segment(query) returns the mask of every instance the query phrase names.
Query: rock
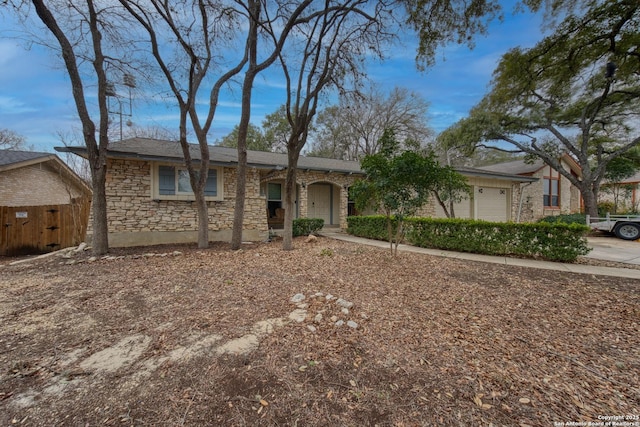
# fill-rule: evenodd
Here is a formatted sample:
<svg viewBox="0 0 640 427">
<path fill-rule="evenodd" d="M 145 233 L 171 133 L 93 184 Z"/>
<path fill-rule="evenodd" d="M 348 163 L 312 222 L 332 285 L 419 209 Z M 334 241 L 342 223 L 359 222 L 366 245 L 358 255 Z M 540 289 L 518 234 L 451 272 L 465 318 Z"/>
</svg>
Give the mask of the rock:
<svg viewBox="0 0 640 427">
<path fill-rule="evenodd" d="M 95 262 L 97 259 L 98 258 L 94 256 L 90 256 L 92 257 L 88 258 L 88 262 Z"/>
<path fill-rule="evenodd" d="M 339 327 L 343 326 L 345 322 L 342 320 L 337 320 L 339 321 L 335 322 L 335 326 Z"/>
<path fill-rule="evenodd" d="M 177 250 L 173 252 L 172 255 L 175 256 L 179 256 L 183 254 L 181 251 L 177 251 Z"/>
<path fill-rule="evenodd" d="M 302 309 L 306 309 L 308 308 L 308 304 L 304 303 L 299 303 L 301 304 L 297 304 L 297 308 Z"/>
<path fill-rule="evenodd" d="M 88 247 L 88 246 L 85 242 L 81 242 L 78 247 L 73 250 L 74 252 L 79 253 L 85 251 Z"/>
<path fill-rule="evenodd" d="M 341 298 L 339 298 L 336 302 L 337 305 L 341 307 L 349 309 L 353 307 L 354 303 L 343 299 Z"/>
<path fill-rule="evenodd" d="M 320 323 L 323 319 L 323 315 L 320 313 L 319 313 L 315 316 L 314 321 L 316 323 Z"/>
<path fill-rule="evenodd" d="M 322 297 L 325 295 L 321 292 L 316 292 L 315 295 L 317 297 Z"/>
<path fill-rule="evenodd" d="M 329 301 L 333 299 L 335 297 L 331 294 L 327 294 L 325 298 L 326 298 L 327 301 Z"/>
<path fill-rule="evenodd" d="M 349 315 L 350 311 L 349 313 L 349 309 L 345 308 L 342 308 L 341 311 L 343 314 L 348 315 Z"/>
<path fill-rule="evenodd" d="M 316 236 L 311 234 L 310 234 L 305 241 L 307 243 L 314 243 L 318 240 Z"/>
<path fill-rule="evenodd" d="M 306 314 L 307 314 L 306 310 L 298 309 L 295 310 L 289 314 L 289 319 L 290 319 L 298 323 L 299 323 L 303 322 L 306 318 Z"/>
<path fill-rule="evenodd" d="M 335 316 L 331 316 L 330 320 L 333 322 L 336 322 L 338 319 L 338 317 L 334 315 Z"/>
<path fill-rule="evenodd" d="M 290 301 L 293 303 L 300 303 L 305 300 L 305 295 L 298 293 L 292 297 Z"/>
<path fill-rule="evenodd" d="M 309 325 L 308 324 L 307 329 L 312 332 L 316 332 L 316 330 L 317 330 L 315 326 L 311 325 Z"/>
<path fill-rule="evenodd" d="M 354 321 L 350 320 L 347 322 L 347 326 L 354 329 L 358 328 L 358 323 Z"/>
</svg>

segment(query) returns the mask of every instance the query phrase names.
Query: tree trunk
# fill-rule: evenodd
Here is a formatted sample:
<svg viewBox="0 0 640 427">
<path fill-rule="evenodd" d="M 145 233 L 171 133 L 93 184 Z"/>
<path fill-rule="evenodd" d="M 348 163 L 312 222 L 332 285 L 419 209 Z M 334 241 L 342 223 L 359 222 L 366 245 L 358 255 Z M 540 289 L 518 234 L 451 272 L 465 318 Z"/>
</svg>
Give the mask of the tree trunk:
<svg viewBox="0 0 640 427">
<path fill-rule="evenodd" d="M 598 212 L 597 197 L 594 193 L 592 189 L 588 187 L 584 188 L 580 188 L 583 199 L 585 211 L 585 214 L 589 215 L 592 217 L 598 217 Z"/>
<path fill-rule="evenodd" d="M 209 248 L 208 222 L 208 208 L 207 203 L 205 199 L 204 192 L 204 186 L 195 194 L 198 224 L 198 248 L 202 249 Z"/>
<path fill-rule="evenodd" d="M 293 232 L 292 227 L 295 210 L 294 200 L 296 192 L 296 184 L 297 166 L 299 155 L 298 150 L 294 149 L 295 150 L 288 150 L 288 167 L 285 180 L 285 194 L 284 198 L 285 210 L 284 222 L 283 241 L 283 250 L 293 250 Z"/>
<path fill-rule="evenodd" d="M 249 63 L 242 86 L 242 108 L 240 121 L 238 129 L 238 145 L 237 149 L 238 157 L 238 161 L 236 183 L 236 195 L 231 244 L 231 249 L 236 250 L 240 249 L 242 241 L 246 188 L 247 158 L 247 136 L 251 110 L 251 99 L 253 83 L 259 70 L 257 62 L 258 26 L 257 20 L 259 19 L 261 6 L 260 2 L 255 0 L 249 0 L 249 10 L 251 11 L 249 32 L 247 42 L 249 54 Z"/>
<path fill-rule="evenodd" d="M 106 166 L 98 167 L 94 165 L 92 168 L 92 211 L 93 215 L 92 222 L 92 226 L 93 232 L 91 244 L 92 254 L 97 256 L 106 254 L 109 248 L 108 239 L 108 233 L 107 210 L 105 185 L 106 177 Z"/>
<path fill-rule="evenodd" d="M 234 211 L 234 219 L 232 232 L 231 249 L 236 250 L 240 249 L 242 241 L 243 224 L 245 203 L 246 191 L 247 152 L 245 147 L 240 147 L 239 143 L 238 150 L 238 161 L 236 181 L 236 196 Z"/>
</svg>

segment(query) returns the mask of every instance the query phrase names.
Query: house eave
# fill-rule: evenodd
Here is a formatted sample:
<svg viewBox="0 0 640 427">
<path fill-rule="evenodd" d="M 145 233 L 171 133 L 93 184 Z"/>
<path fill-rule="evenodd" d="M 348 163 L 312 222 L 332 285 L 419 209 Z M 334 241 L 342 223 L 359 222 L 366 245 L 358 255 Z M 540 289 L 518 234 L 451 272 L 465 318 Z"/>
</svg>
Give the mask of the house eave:
<svg viewBox="0 0 640 427">
<path fill-rule="evenodd" d="M 174 163 L 184 164 L 184 160 L 182 157 L 168 156 L 161 156 L 137 153 L 127 151 L 107 150 L 107 158 L 122 159 L 124 160 L 129 159 L 144 161 Z M 345 169 L 335 168 L 328 169 L 315 167 L 306 165 L 297 167 L 300 170 L 309 171 L 313 171 L 351 175 L 355 174 L 364 175 L 364 172 Z M 248 162 L 247 167 L 269 171 L 281 171 L 287 169 L 287 165 L 272 163 L 264 163 Z M 55 147 L 55 150 L 61 152 L 69 152 L 87 159 L 87 151 L 85 147 Z M 214 159 L 210 159 L 209 164 L 213 166 L 230 167 L 237 167 L 238 161 L 222 161 Z M 199 164 L 200 159 L 193 159 L 194 164 Z"/>
</svg>

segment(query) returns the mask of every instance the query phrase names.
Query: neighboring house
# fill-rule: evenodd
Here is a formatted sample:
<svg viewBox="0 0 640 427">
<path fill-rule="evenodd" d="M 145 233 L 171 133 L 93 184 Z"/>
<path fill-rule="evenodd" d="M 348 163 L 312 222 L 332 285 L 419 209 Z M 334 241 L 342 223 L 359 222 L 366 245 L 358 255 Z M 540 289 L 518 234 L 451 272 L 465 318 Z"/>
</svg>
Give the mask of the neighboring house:
<svg viewBox="0 0 640 427">
<path fill-rule="evenodd" d="M 89 186 L 59 158 L 55 154 L 25 151 L 0 150 L 0 255 L 41 252 L 75 245 L 84 239 L 88 218 L 91 190 Z"/>
<path fill-rule="evenodd" d="M 629 213 L 637 213 L 640 208 L 640 171 L 632 176 L 619 182 L 615 183 L 606 182 L 601 185 L 599 193 L 599 202 L 608 202 L 613 204 L 615 212 L 609 212 L 618 214 Z"/>
<path fill-rule="evenodd" d="M 34 206 L 64 204 L 68 204 L 80 197 L 90 197 L 91 193 L 90 187 L 59 158 L 55 154 L 39 152 L 4 150 L 0 150 L 0 206 Z"/>
<path fill-rule="evenodd" d="M 109 243 L 112 247 L 193 242 L 197 240 L 197 215 L 193 204 L 194 198 L 185 166 L 181 147 L 178 142 L 141 138 L 133 138 L 110 144 L 107 154 L 107 169 L 106 188 Z M 323 218 L 325 226 L 345 228 L 349 208 L 348 187 L 362 175 L 358 163 L 324 158 L 301 157 L 298 164 L 296 208 L 295 217 Z M 286 154 L 249 151 L 247 176 L 243 240 L 258 241 L 266 238 L 270 230 L 283 227 L 284 202 L 284 184 L 287 162 Z M 236 188 L 237 149 L 211 146 L 209 176 L 205 193 L 209 211 L 210 241 L 229 241 L 232 233 Z M 56 149 L 86 156 L 86 147 L 64 147 Z M 192 159 L 200 159 L 198 145 L 191 145 Z"/>
<path fill-rule="evenodd" d="M 537 178 L 536 181 L 521 188 L 522 199 L 519 218 L 520 222 L 534 221 L 547 216 L 580 212 L 581 208 L 581 198 L 579 190 L 565 177 L 556 170 L 545 164 L 541 159 L 531 164 L 526 163 L 522 160 L 513 161 L 477 168 L 486 171 L 514 174 L 519 176 Z M 568 155 L 563 155 L 560 160 L 563 167 L 577 177 L 581 176 L 581 167 Z"/>
</svg>

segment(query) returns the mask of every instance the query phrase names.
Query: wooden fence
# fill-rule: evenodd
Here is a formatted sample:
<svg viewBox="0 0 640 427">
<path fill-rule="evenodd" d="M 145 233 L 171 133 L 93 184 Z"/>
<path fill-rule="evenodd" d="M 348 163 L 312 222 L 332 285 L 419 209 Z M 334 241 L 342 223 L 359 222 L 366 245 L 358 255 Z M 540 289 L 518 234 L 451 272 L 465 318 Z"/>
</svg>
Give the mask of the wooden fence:
<svg viewBox="0 0 640 427">
<path fill-rule="evenodd" d="M 84 241 L 88 223 L 90 199 L 79 199 L 74 204 L 64 205 L 31 206 L 17 207 L 6 207 L 0 206 L 0 256 L 10 256 L 43 253 L 77 245 Z"/>
</svg>

